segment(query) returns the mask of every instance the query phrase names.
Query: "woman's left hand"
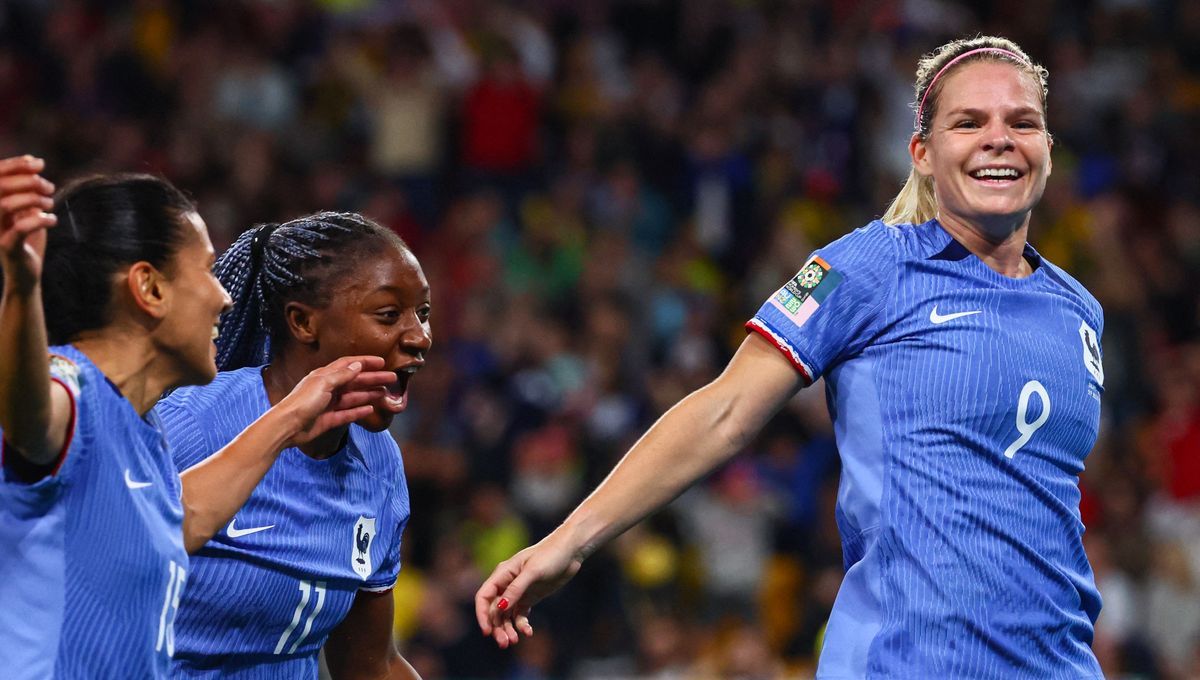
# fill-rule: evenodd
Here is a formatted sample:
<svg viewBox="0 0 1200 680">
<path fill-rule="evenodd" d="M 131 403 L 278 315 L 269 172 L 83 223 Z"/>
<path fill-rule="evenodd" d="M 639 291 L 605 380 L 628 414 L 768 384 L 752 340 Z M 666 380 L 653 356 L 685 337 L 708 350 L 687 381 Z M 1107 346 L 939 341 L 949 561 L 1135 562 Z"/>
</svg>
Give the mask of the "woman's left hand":
<svg viewBox="0 0 1200 680">
<path fill-rule="evenodd" d="M 394 372 L 377 370 L 384 366 L 384 359 L 374 356 L 353 356 L 341 358 L 310 373 L 277 405 L 295 418 L 295 431 L 285 446 L 296 446 L 309 442 L 328 431 L 351 423 L 370 414 L 374 408 L 370 404 L 385 393 L 384 386 L 396 381 L 397 377 Z"/>
</svg>

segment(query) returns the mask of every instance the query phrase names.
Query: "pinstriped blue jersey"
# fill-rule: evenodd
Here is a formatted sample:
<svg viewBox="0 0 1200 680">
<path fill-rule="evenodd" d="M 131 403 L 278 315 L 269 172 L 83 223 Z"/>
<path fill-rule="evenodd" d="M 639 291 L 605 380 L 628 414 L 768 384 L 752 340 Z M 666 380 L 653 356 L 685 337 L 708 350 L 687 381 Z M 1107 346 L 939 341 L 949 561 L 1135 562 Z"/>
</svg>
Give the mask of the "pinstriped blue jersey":
<svg viewBox="0 0 1200 680">
<path fill-rule="evenodd" d="M 192 569 L 176 623 L 176 672 L 180 677 L 263 678 L 317 678 L 317 653 L 331 631 L 344 619 L 358 590 L 387 590 L 394 584 L 400 565 L 400 538 L 409 514 L 409 500 L 399 449 L 388 432 L 374 433 L 352 424 L 345 448 L 326 460 L 314 460 L 293 447 L 283 453 L 230 523 L 192 557 Z M 258 367 L 222 373 L 210 385 L 177 390 L 155 407 L 172 441 L 175 463 L 182 472 L 223 447 L 270 407 Z"/>
<path fill-rule="evenodd" d="M 52 347 L 51 376 L 69 390 L 74 414 L 65 456 L 55 473 L 32 484 L 24 484 L 12 473 L 15 453 L 7 452 L 0 478 L 0 675 L 10 680 L 60 678 L 164 678 L 169 676 L 173 620 L 189 565 L 182 539 L 181 486 L 154 417 L 141 418 L 120 392 L 87 357 L 69 345 Z"/>
<path fill-rule="evenodd" d="M 1025 256 L 1038 265 L 1031 276 L 1018 280 L 997 274 L 933 222 L 892 227 L 876 221 L 819 250 L 800 272 L 765 303 L 748 325 L 778 347 L 806 377 L 823 377 L 843 466 L 837 512 L 847 572 L 829 621 L 818 670 L 818 678 L 1101 678 L 1101 671 L 1090 648 L 1101 601 L 1082 545 L 1078 477 L 1097 436 L 1103 378 L 1100 344 L 1103 320 L 1099 304 L 1080 284 L 1026 245 Z"/>
</svg>

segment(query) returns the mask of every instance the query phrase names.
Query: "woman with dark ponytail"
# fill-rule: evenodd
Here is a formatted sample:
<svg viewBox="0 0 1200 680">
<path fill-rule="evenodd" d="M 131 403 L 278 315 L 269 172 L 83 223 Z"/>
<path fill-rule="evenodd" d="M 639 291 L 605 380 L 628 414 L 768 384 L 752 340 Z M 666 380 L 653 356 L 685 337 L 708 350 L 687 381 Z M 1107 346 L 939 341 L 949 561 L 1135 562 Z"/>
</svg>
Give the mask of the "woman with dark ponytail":
<svg viewBox="0 0 1200 680">
<path fill-rule="evenodd" d="M 947 43 L 919 61 L 915 87 L 911 178 L 883 218 L 820 248 L 749 320 L 747 337 L 722 374 L 668 411 L 630 450 L 606 480 L 551 535 L 500 564 L 475 595 L 479 627 L 505 647 L 532 631 L 522 618 L 535 603 L 568 581 L 593 551 L 737 453 L 796 391 L 823 377 L 843 469 L 836 510 L 846 572 L 826 627 L 816 678 L 1102 678 L 1090 645 L 1101 602 L 1083 546 L 1078 476 L 1097 436 L 1104 375 L 1101 360 L 1102 309 L 1086 289 L 1028 244 L 1031 217 L 1051 170 L 1051 137 L 1047 129 L 1047 72 L 1009 39 L 981 36 Z"/>
<path fill-rule="evenodd" d="M 206 457 L 288 392 L 306 371 L 346 352 L 377 355 L 398 379 L 365 417 L 285 452 L 233 520 L 196 555 L 177 621 L 175 666 L 179 677 L 316 679 L 321 648 L 334 678 L 413 678 L 417 675 L 392 644 L 393 601 L 391 591 L 398 573 L 401 536 L 410 510 L 400 451 L 387 429 L 393 417 L 406 408 L 409 379 L 423 364 L 431 344 L 429 287 L 417 259 L 398 236 L 358 214 L 323 212 L 279 224 L 260 225 L 244 233 L 217 261 L 214 271 L 233 299 L 216 346 L 220 375 L 208 386 L 176 390 L 155 409 L 172 438 L 175 463 L 183 471 Z"/>
<path fill-rule="evenodd" d="M 282 448 L 307 442 L 366 413 L 393 375 L 372 370 L 383 365 L 378 357 L 347 357 L 312 372 L 262 417 L 251 421 L 209 459 L 180 476 L 171 462 L 159 423 L 151 410 L 163 391 L 213 380 L 218 316 L 230 300 L 210 269 L 214 256 L 207 231 L 193 204 L 169 182 L 149 175 L 97 176 L 72 183 L 52 197 L 53 185 L 40 176 L 45 163 L 27 156 L 0 161 L 0 260 L 5 284 L 0 304 L 0 422 L 3 458 L 0 473 L 0 672 L 7 679 L 168 677 L 174 644 L 173 621 L 190 569 L 187 555 L 229 521 Z"/>
</svg>

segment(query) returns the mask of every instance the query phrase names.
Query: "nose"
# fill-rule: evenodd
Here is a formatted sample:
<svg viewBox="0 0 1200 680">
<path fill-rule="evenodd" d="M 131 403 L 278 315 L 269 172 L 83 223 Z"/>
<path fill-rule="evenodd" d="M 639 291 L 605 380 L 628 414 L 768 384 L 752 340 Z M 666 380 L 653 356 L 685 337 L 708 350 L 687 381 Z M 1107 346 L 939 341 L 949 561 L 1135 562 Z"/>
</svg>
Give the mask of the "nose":
<svg viewBox="0 0 1200 680">
<path fill-rule="evenodd" d="M 424 353 L 428 351 L 432 344 L 432 336 L 428 321 L 422 320 L 414 313 L 409 315 L 410 321 L 406 326 L 399 339 L 399 347 L 405 352 L 423 358 Z"/>
<path fill-rule="evenodd" d="M 224 313 L 229 311 L 233 307 L 232 299 L 228 292 L 223 285 L 218 282 L 218 287 L 221 292 L 223 302 L 221 312 Z"/>
<path fill-rule="evenodd" d="M 1002 121 L 994 121 L 989 123 L 986 129 L 986 134 L 982 136 L 983 150 L 1001 153 L 1015 149 L 1015 143 L 1011 136 L 1008 126 Z"/>
</svg>

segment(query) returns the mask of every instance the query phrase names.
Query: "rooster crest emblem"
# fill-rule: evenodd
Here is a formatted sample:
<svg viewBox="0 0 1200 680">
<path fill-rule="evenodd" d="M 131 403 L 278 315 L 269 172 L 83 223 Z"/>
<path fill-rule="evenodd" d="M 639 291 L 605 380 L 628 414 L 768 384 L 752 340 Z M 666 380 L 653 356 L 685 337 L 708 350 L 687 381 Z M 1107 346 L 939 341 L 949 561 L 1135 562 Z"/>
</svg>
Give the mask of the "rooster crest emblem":
<svg viewBox="0 0 1200 680">
<path fill-rule="evenodd" d="M 354 526 L 351 550 L 351 568 L 363 579 L 368 578 L 373 571 L 370 548 L 376 535 L 375 526 L 375 518 L 368 518 L 360 516 Z"/>
</svg>

